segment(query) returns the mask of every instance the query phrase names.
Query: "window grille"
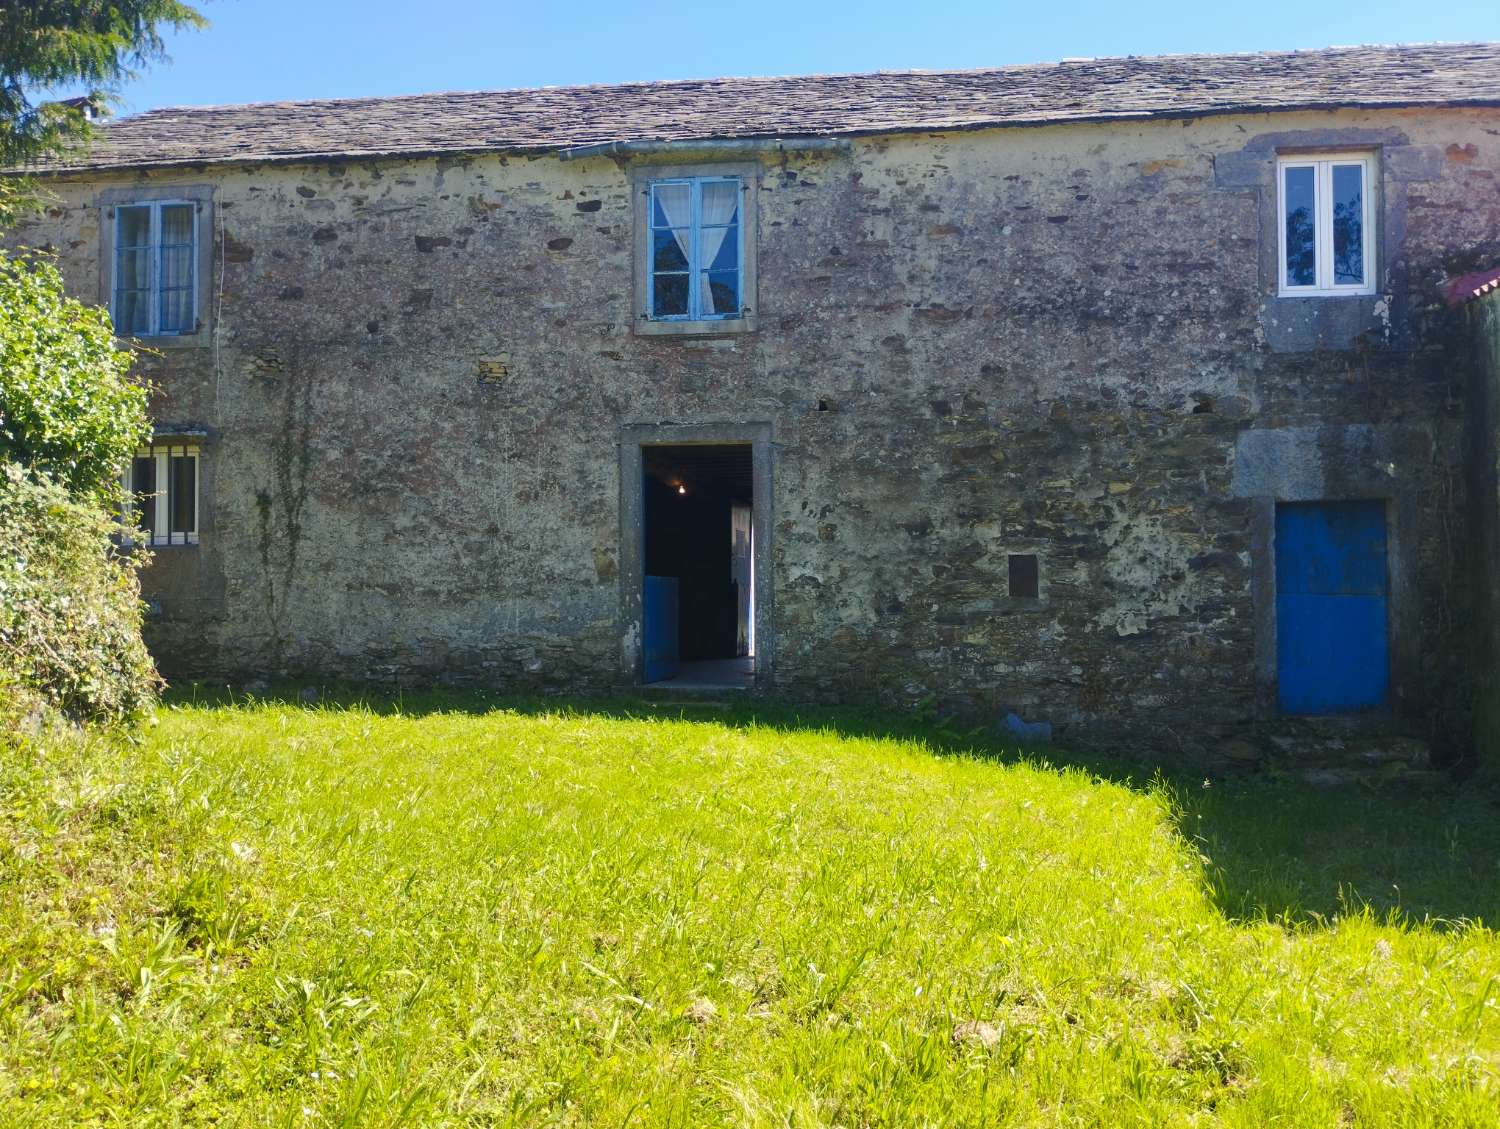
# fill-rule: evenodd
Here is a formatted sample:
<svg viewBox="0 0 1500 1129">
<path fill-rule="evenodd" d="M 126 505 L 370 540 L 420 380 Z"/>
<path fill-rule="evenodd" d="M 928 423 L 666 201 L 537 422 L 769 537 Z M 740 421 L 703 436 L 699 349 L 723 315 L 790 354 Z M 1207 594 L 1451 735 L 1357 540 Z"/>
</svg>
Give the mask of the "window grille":
<svg viewBox="0 0 1500 1129">
<path fill-rule="evenodd" d="M 198 543 L 199 479 L 199 451 L 196 446 L 184 444 L 153 443 L 136 454 L 125 477 L 124 523 L 127 529 L 127 540 L 134 541 L 138 532 L 141 543 L 152 546 L 193 545 Z"/>
</svg>

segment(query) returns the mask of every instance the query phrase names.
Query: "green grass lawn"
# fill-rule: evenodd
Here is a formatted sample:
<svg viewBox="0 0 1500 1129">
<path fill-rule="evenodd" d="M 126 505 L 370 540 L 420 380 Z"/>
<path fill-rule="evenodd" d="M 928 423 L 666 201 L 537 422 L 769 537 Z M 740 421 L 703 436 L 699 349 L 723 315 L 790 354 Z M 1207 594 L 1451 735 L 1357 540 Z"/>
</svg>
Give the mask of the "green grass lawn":
<svg viewBox="0 0 1500 1129">
<path fill-rule="evenodd" d="M 1150 780 L 1109 766 L 1026 759 L 911 723 L 860 714 L 731 714 L 688 720 L 434 697 L 365 706 L 173 705 L 137 744 L 99 741 L 23 749 L 0 760 L 0 1124 L 783 1126 L 1125 1125 L 1344 1126 L 1496 1125 L 1500 1113 L 1500 818 L 1496 793 L 1481 786 L 1425 792 L 1317 791 L 1272 777 L 1234 783 Z"/>
</svg>

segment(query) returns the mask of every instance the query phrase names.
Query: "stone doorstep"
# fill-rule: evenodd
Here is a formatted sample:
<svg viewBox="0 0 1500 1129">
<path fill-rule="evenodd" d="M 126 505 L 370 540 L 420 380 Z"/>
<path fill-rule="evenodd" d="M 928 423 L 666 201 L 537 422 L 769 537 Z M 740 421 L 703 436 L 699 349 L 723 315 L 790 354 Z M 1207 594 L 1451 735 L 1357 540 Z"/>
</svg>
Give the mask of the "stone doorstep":
<svg viewBox="0 0 1500 1129">
<path fill-rule="evenodd" d="M 1426 739 L 1402 733 L 1382 732 L 1380 724 L 1359 719 L 1348 725 L 1320 719 L 1314 721 L 1288 720 L 1284 726 L 1259 727 L 1225 739 L 1213 748 L 1211 755 L 1220 766 L 1234 772 L 1274 767 L 1297 774 L 1314 786 L 1331 786 L 1356 781 L 1397 781 L 1415 785 L 1448 782 L 1449 774 L 1432 766 L 1432 748 Z"/>
<path fill-rule="evenodd" d="M 1431 748 L 1425 740 L 1405 735 L 1378 735 L 1372 734 L 1341 737 L 1322 737 L 1314 735 L 1271 735 L 1267 740 L 1272 754 L 1287 761 L 1305 767 L 1322 766 L 1346 766 L 1378 769 L 1390 765 L 1399 765 L 1414 769 L 1428 769 L 1431 765 Z"/>
<path fill-rule="evenodd" d="M 1391 763 L 1405 763 L 1416 768 L 1426 768 L 1431 761 L 1431 750 L 1426 742 L 1412 736 L 1357 733 L 1347 736 L 1322 736 L 1312 733 L 1293 735 L 1277 733 L 1265 739 L 1272 751 L 1302 762 L 1313 760 L 1327 760 L 1334 763 L 1357 762 L 1367 765 L 1387 765 Z"/>
<path fill-rule="evenodd" d="M 643 694 L 633 699 L 635 703 L 653 711 L 666 711 L 690 709 L 728 711 L 733 703 L 719 699 L 706 699 L 693 695 L 703 691 L 679 690 L 680 691 L 651 695 Z"/>
<path fill-rule="evenodd" d="M 1454 781 L 1450 774 L 1441 770 L 1400 768 L 1397 772 L 1375 772 L 1351 768 L 1340 769 L 1324 767 L 1304 769 L 1299 775 L 1304 782 L 1315 787 L 1340 787 L 1350 784 L 1375 782 L 1399 785 L 1408 788 L 1436 788 L 1452 785 Z"/>
</svg>

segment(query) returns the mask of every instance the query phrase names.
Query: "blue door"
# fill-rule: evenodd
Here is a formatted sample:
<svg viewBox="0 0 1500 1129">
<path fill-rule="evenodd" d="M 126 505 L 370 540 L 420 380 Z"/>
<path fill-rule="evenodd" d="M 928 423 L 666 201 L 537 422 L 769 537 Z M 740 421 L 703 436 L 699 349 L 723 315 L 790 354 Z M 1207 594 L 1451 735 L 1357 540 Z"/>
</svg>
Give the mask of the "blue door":
<svg viewBox="0 0 1500 1129">
<path fill-rule="evenodd" d="M 679 604 L 678 579 L 670 577 L 646 576 L 644 580 L 643 605 L 643 652 L 644 662 L 643 681 L 648 683 L 674 677 L 679 671 Z"/>
<path fill-rule="evenodd" d="M 1329 714 L 1374 709 L 1386 705 L 1389 681 L 1386 520 L 1383 500 L 1279 504 L 1276 512 L 1275 545 L 1277 608 L 1278 697 L 1281 709 L 1291 714 Z"/>
</svg>

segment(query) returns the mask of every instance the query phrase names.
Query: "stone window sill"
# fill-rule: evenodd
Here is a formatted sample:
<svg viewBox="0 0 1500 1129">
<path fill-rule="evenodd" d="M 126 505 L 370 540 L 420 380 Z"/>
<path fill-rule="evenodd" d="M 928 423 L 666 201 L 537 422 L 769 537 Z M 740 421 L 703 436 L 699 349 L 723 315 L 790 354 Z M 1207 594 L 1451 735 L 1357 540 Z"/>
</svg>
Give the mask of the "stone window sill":
<svg viewBox="0 0 1500 1129">
<path fill-rule="evenodd" d="M 182 334 L 155 336 L 129 336 L 117 338 L 119 340 L 134 343 L 148 350 L 167 350 L 205 347 L 210 344 L 210 333 L 200 331 L 190 334 Z"/>
<path fill-rule="evenodd" d="M 1003 613 L 1024 612 L 1039 612 L 1048 610 L 1051 602 L 1045 597 L 1016 597 L 1006 596 L 998 599 L 996 603 L 996 610 Z"/>
<path fill-rule="evenodd" d="M 1362 298 L 1368 299 L 1376 296 L 1376 291 L 1367 289 L 1351 290 L 1333 291 L 1279 291 L 1276 295 L 1278 299 L 1312 301 L 1357 299 Z"/>
<path fill-rule="evenodd" d="M 197 551 L 200 547 L 200 541 L 186 542 L 163 543 L 153 545 L 145 541 L 136 541 L 124 539 L 116 539 L 115 543 L 118 550 L 125 553 L 131 553 L 141 551 L 157 554 L 165 550 L 177 551 L 184 550 L 190 550 Z"/>
<path fill-rule="evenodd" d="M 635 333 L 640 336 L 715 336 L 741 334 L 752 332 L 756 329 L 756 319 L 752 316 L 743 316 L 735 319 L 686 321 L 657 321 L 638 317 L 635 326 Z"/>
</svg>

